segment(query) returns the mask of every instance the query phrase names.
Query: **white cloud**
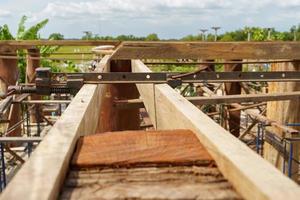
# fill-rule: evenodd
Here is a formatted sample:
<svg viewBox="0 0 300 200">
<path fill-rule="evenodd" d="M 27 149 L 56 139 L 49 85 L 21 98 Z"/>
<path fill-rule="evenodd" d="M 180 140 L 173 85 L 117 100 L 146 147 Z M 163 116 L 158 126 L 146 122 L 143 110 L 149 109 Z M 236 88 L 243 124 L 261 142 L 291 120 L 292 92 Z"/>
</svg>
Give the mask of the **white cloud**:
<svg viewBox="0 0 300 200">
<path fill-rule="evenodd" d="M 11 15 L 11 12 L 7 10 L 2 10 L 0 7 L 0 18 L 7 17 Z"/>
<path fill-rule="evenodd" d="M 41 11 L 37 13 L 33 13 L 32 16 L 36 18 L 47 17 L 54 17 L 66 19 L 72 19 L 72 20 L 84 17 L 97 17 L 101 16 L 101 18 L 119 18 L 120 16 L 124 16 L 128 18 L 136 17 L 137 18 L 149 18 L 161 16 L 161 15 L 170 17 L 170 14 L 176 14 L 187 15 L 204 14 L 210 11 L 214 11 L 220 9 L 229 9 L 232 4 L 233 3 L 223 0 L 153 0 L 149 1 L 139 0 L 99 0 L 95 1 L 69 2 L 52 2 L 47 4 L 45 8 Z"/>
<path fill-rule="evenodd" d="M 14 23 L 19 19 L 20 15 L 27 14 L 30 18 L 28 23 L 39 21 L 46 18 L 50 18 L 50 23 L 46 26 L 49 31 L 65 32 L 70 35 L 81 34 L 81 30 L 90 30 L 96 33 L 111 34 L 134 34 L 143 35 L 149 32 L 155 32 L 164 34 L 171 37 L 179 37 L 186 34 L 194 33 L 201 27 L 208 28 L 213 25 L 219 25 L 223 27 L 221 31 L 227 31 L 245 26 L 272 26 L 287 29 L 292 25 L 298 23 L 300 19 L 300 15 L 298 11 L 300 7 L 300 0 L 46 0 L 42 1 L 38 0 L 28 0 L 30 3 L 23 7 L 22 0 L 6 0 L 11 5 L 1 6 L 2 2 L 0 1 L 0 8 L 10 10 L 18 14 L 5 18 L 7 24 L 14 19 Z M 8 11 L 5 12 L 0 9 L 0 20 L 2 15 L 9 15 Z"/>
<path fill-rule="evenodd" d="M 59 1 L 49 2 L 40 12 L 32 13 L 32 17 L 36 18 L 36 19 L 48 17 L 52 18 L 77 19 L 91 17 L 97 17 L 101 16 L 102 19 L 121 18 L 119 17 L 132 18 L 132 17 L 139 18 L 155 18 L 162 16 L 172 17 L 174 15 L 181 15 L 182 17 L 191 16 L 203 16 L 209 14 L 224 16 L 229 15 L 234 16 L 245 13 L 257 13 L 261 9 L 269 9 L 273 7 L 284 8 L 300 6 L 300 0 L 291 0 L 287 1 L 281 0 L 205 0 L 127 0 L 89 0 L 87 1 Z"/>
</svg>

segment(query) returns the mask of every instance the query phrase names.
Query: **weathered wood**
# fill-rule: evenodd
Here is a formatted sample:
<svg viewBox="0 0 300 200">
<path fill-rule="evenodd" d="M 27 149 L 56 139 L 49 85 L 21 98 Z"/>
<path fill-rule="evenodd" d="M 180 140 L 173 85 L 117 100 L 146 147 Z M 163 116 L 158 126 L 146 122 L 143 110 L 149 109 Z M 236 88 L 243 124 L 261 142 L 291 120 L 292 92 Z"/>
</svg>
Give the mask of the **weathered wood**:
<svg viewBox="0 0 300 200">
<path fill-rule="evenodd" d="M 0 143 L 7 143 L 16 142 L 20 143 L 33 142 L 41 142 L 43 138 L 41 137 L 0 137 Z"/>
<path fill-rule="evenodd" d="M 241 115 L 241 111 L 235 111 L 233 112 L 229 112 L 228 115 L 229 132 L 233 134 L 234 136 L 239 137 L 240 133 L 240 127 Z M 225 83 L 225 91 L 226 95 L 232 95 L 241 94 L 241 85 L 238 83 Z M 242 64 L 236 64 L 234 65 L 224 65 L 224 71 L 227 72 L 232 72 L 237 71 L 241 72 L 242 70 Z M 229 109 L 231 108 L 229 105 Z"/>
<path fill-rule="evenodd" d="M 18 79 L 18 74 L 19 74 L 16 60 L 0 59 L 0 92 L 5 93 L 7 92 L 7 87 L 10 85 L 15 85 Z M 8 115 L 8 119 L 10 120 L 8 126 L 8 128 L 13 126 L 20 121 L 20 105 L 14 105 L 12 106 L 11 107 L 10 112 Z M 8 53 L 12 53 L 16 55 L 16 51 L 14 48 L 6 46 L 0 46 L 0 54 L 8 52 Z M 10 133 L 10 136 L 19 136 L 21 132 L 21 128 L 17 127 L 15 130 Z M 2 130 L 3 132 L 6 130 Z M 1 128 L 5 129 L 4 127 Z"/>
<path fill-rule="evenodd" d="M 300 97 L 300 92 L 283 92 L 281 93 L 277 93 L 257 94 L 246 94 L 234 95 L 222 96 L 202 97 L 187 97 L 187 100 L 194 104 L 213 104 L 230 103 L 251 102 L 260 102 L 275 101 L 294 100 L 298 100 Z"/>
<path fill-rule="evenodd" d="M 14 40 L 7 40 L 5 41 L 0 41 L 0 46 L 5 46 L 9 45 L 10 46 L 14 46 L 18 48 L 31 48 L 37 46 L 93 46 L 108 45 L 112 45 L 116 46 L 121 43 L 118 41 L 114 41 L 86 40 L 22 40 L 18 41 Z"/>
<path fill-rule="evenodd" d="M 292 101 L 278 102 L 269 102 L 267 105 L 267 117 L 282 124 L 295 123 L 300 123 L 300 111 L 299 113 L 300 105 L 300 97 Z M 264 157 L 282 171 L 283 169 L 283 158 L 277 150 L 269 144 L 265 142 L 264 149 Z M 269 83 L 269 92 L 287 92 L 300 91 L 300 83 L 296 82 L 287 82 L 285 83 Z M 300 71 L 300 62 L 295 62 L 291 63 L 273 64 L 271 66 L 271 70 L 274 71 L 286 70 L 287 71 Z M 293 136 L 299 137 L 299 135 L 294 135 L 290 133 L 280 130 L 270 127 L 272 128 L 266 128 L 270 131 L 274 133 L 281 138 L 288 137 L 295 137 Z M 299 164 L 293 161 L 292 168 L 292 177 L 294 180 L 298 180 Z M 293 152 L 295 160 L 299 160 L 299 151 L 300 143 L 298 142 L 294 144 L 294 152 Z M 290 127 L 299 131 L 300 127 L 296 126 L 297 127 Z"/>
<path fill-rule="evenodd" d="M 71 100 L 30 100 L 26 101 L 22 101 L 22 104 L 70 104 L 71 102 Z"/>
<path fill-rule="evenodd" d="M 180 166 L 181 167 L 168 166 L 166 167 L 154 167 L 132 168 L 102 169 L 76 170 L 71 170 L 68 177 L 66 180 L 60 199 L 95 199 L 124 200 L 128 199 L 151 200 L 163 199 L 167 200 L 198 199 L 241 199 L 240 195 L 233 189 L 231 184 L 225 179 L 216 167 Z"/>
<path fill-rule="evenodd" d="M 120 48 L 112 57 L 112 59 L 180 59 L 178 58 L 187 59 L 228 59 L 226 60 L 245 59 L 300 59 L 300 43 L 296 42 L 213 42 L 215 43 L 209 42 L 123 42 Z"/>
<path fill-rule="evenodd" d="M 186 99 L 195 105 L 210 104 L 236 103 L 245 102 L 259 102 L 276 101 L 291 100 L 295 100 L 300 98 L 300 92 L 286 92 L 282 93 L 278 93 L 258 94 L 247 94 L 239 95 L 217 96 L 211 96 L 207 97 L 203 96 L 195 97 L 185 97 Z M 118 108 L 142 108 L 144 107 L 143 100 L 141 99 L 129 99 L 125 100 L 116 100 L 115 103 Z M 230 109 L 231 112 L 238 111 L 240 111 L 240 109 Z M 256 107 L 260 105 L 265 105 L 263 104 L 254 105 L 254 107 Z M 218 112 L 217 112 L 213 113 L 209 115 L 218 114 Z M 249 108 L 253 108 L 252 104 Z"/>
<path fill-rule="evenodd" d="M 174 130 L 170 131 L 134 131 L 112 132 L 102 133 L 90 136 L 86 136 L 79 139 L 76 150 L 73 157 L 72 166 L 83 168 L 105 166 L 116 166 L 120 167 L 152 164 L 159 165 L 165 165 L 172 164 L 174 165 L 197 164 L 197 163 L 206 165 L 213 164 L 213 160 L 206 150 L 201 144 L 193 132 L 188 130 Z"/>
<path fill-rule="evenodd" d="M 298 199 L 300 194 L 300 190 L 297 184 L 286 177 L 279 171 L 236 138 L 217 124 L 211 119 L 166 84 L 157 85 L 152 89 L 138 85 L 139 90 L 146 107 L 149 111 L 156 114 L 150 116 L 152 120 L 157 122 L 156 129 L 179 129 L 181 128 L 190 129 L 195 132 L 200 142 L 204 145 L 215 160 L 220 170 L 223 174 L 233 185 L 238 192 L 246 199 Z M 150 71 L 140 60 L 133 60 L 133 71 L 138 72 Z M 156 95 L 148 97 L 143 94 L 154 93 Z M 155 107 L 150 104 L 155 101 Z"/>
<path fill-rule="evenodd" d="M 116 125 L 116 129 L 113 130 L 115 131 L 130 130 L 139 130 L 140 128 L 140 123 L 139 110 L 138 108 L 132 109 L 123 109 L 121 110 L 114 108 L 116 110 L 115 115 Z M 127 84 L 111 84 L 111 88 L 114 100 L 134 99 L 139 97 L 139 94 L 135 84 L 131 83 Z M 112 60 L 110 63 L 110 72 L 131 72 L 131 61 L 129 60 Z M 114 103 L 113 101 L 112 104 Z"/>
<path fill-rule="evenodd" d="M 11 104 L 13 100 L 13 96 L 12 98 L 11 96 L 6 98 L 5 99 L 0 101 L 0 118 L 2 118 L 4 113 L 9 107 Z"/>
<path fill-rule="evenodd" d="M 286 59 L 282 59 L 280 60 L 269 60 L 245 61 L 218 61 L 210 60 L 212 61 L 206 60 L 208 61 L 192 62 L 161 62 L 157 61 L 147 62 L 149 61 L 143 63 L 148 66 L 149 65 L 180 65 L 178 66 L 185 65 L 207 65 L 224 64 L 258 64 L 275 63 L 279 63 L 290 62 L 294 60 Z"/>
<path fill-rule="evenodd" d="M 257 108 L 261 106 L 265 106 L 267 104 L 265 103 L 257 103 L 259 104 L 255 104 L 246 106 L 242 106 L 239 108 L 237 108 L 229 109 L 228 112 L 235 111 L 241 110 L 240 111 L 249 109 L 253 108 Z M 211 116 L 220 114 L 220 112 L 211 112 L 213 113 L 209 113 L 206 115 Z"/>
</svg>

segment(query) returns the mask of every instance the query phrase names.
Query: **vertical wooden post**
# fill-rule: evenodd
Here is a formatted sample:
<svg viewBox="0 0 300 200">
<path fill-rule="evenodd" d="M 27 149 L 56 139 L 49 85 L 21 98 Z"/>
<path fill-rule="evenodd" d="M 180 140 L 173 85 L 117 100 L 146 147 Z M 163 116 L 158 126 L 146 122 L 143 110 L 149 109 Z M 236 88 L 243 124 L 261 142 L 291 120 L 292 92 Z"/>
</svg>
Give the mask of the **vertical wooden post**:
<svg viewBox="0 0 300 200">
<path fill-rule="evenodd" d="M 300 99 L 295 100 L 287 101 L 275 101 L 267 103 L 267 116 L 268 118 L 279 122 L 283 124 L 290 123 L 300 123 Z M 264 158 L 273 164 L 282 171 L 283 169 L 283 158 L 275 148 L 269 144 L 265 142 L 264 149 Z M 280 92 L 300 91 L 300 82 L 287 82 L 285 83 L 269 83 L 269 88 L 268 86 L 269 93 Z M 271 71 L 300 71 L 300 62 L 295 62 L 293 63 L 279 63 L 271 65 Z M 292 161 L 292 174 L 293 174 L 292 178 L 296 180 L 298 176 L 299 165 Z M 269 127 L 266 129 L 276 134 L 280 137 L 294 137 L 291 135 L 286 135 L 281 131 L 274 128 Z M 299 159 L 299 144 L 295 144 L 293 150 L 294 158 Z M 300 126 L 295 126 L 293 129 L 300 130 Z M 286 167 L 286 174 L 287 172 L 287 165 Z"/>
<path fill-rule="evenodd" d="M 117 130 L 139 130 L 140 128 L 140 124 L 139 109 L 126 109 L 124 110 L 117 110 L 117 127 L 116 125 Z M 139 93 L 137 89 L 135 84 L 115 84 L 111 86 L 114 92 L 115 100 L 135 99 L 139 98 Z M 131 64 L 131 60 L 113 60 L 110 64 L 110 71 L 113 72 L 130 72 L 132 71 Z"/>
<path fill-rule="evenodd" d="M 36 76 L 35 72 L 38 67 L 40 67 L 40 60 L 38 59 L 32 59 L 32 57 L 36 57 L 34 58 L 40 57 L 40 50 L 37 48 L 33 48 L 35 49 L 28 49 L 27 52 L 27 57 L 26 76 L 26 83 L 34 83 L 35 81 L 35 76 Z M 31 111 L 30 112 L 30 117 L 32 122 L 40 122 L 43 120 L 41 119 L 37 119 L 37 116 L 39 116 L 35 113 L 39 112 L 41 115 L 41 111 L 39 108 L 38 110 L 34 109 Z M 41 96 L 40 95 L 32 94 L 30 97 L 31 100 L 41 100 Z"/>
<path fill-rule="evenodd" d="M 101 98 L 101 107 L 100 111 L 101 111 L 98 125 L 97 132 L 117 131 L 128 130 L 140 130 L 140 122 L 139 109 L 126 109 L 118 110 L 114 105 L 114 100 L 134 99 L 139 98 L 139 93 L 137 89 L 135 84 L 108 84 L 103 86 L 102 85 L 103 94 L 104 94 Z M 114 60 L 109 63 L 110 66 L 108 70 L 111 72 L 131 72 L 131 60 Z"/>
<path fill-rule="evenodd" d="M 18 74 L 17 59 L 8 59 L 0 58 L 0 86 L 1 92 L 2 92 L 6 93 L 8 85 L 14 85 L 17 83 L 18 79 Z M 10 120 L 8 127 L 11 127 L 20 121 L 20 106 L 18 105 L 13 105 L 11 108 L 9 116 L 9 120 Z M 9 53 L 10 55 L 13 54 L 13 56 L 17 56 L 16 53 L 16 49 L 14 49 L 10 47 L 5 46 L 1 46 L 0 49 L 0 55 L 6 54 Z M 13 131 L 8 135 L 10 136 L 20 136 L 21 132 L 21 127 L 19 126 Z"/>
<path fill-rule="evenodd" d="M 233 134 L 234 136 L 238 137 L 240 134 L 240 116 L 241 112 L 239 111 L 229 112 L 229 132 Z M 225 90 L 227 95 L 230 95 L 241 94 L 241 87 L 239 83 L 225 83 Z M 224 66 L 224 71 L 227 72 L 238 71 L 242 71 L 242 64 L 236 64 L 232 65 L 227 64 L 225 65 Z"/>
<path fill-rule="evenodd" d="M 38 58 L 39 56 L 40 58 L 40 50 L 36 48 L 34 49 L 28 49 L 27 52 L 27 59 L 26 76 L 26 82 L 29 83 L 33 83 L 35 80 L 35 72 L 36 68 L 40 67 L 40 60 L 38 59 L 32 59 L 32 57 Z"/>
</svg>

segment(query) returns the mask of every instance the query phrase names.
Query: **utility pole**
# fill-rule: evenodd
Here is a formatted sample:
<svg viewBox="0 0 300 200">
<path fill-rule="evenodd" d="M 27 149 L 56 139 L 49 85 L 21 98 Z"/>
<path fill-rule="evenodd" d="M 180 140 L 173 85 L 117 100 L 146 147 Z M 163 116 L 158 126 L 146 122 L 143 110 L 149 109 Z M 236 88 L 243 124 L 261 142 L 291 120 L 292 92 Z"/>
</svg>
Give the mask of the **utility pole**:
<svg viewBox="0 0 300 200">
<path fill-rule="evenodd" d="M 271 34 L 272 28 L 267 28 L 268 33 L 267 40 L 271 40 Z"/>
<path fill-rule="evenodd" d="M 248 31 L 247 34 L 247 40 L 248 42 L 251 41 L 251 31 Z"/>
<path fill-rule="evenodd" d="M 217 37 L 218 33 L 217 35 L 219 29 L 222 27 L 211 27 L 215 32 L 215 36 L 214 41 L 217 41 Z"/>
<path fill-rule="evenodd" d="M 206 40 L 206 36 L 205 33 L 209 30 L 207 29 L 200 29 L 200 30 L 202 33 L 202 41 L 205 41 Z"/>
<path fill-rule="evenodd" d="M 86 40 L 90 39 L 92 36 L 92 32 L 90 31 L 83 31 L 84 35 L 85 33 L 86 39 Z"/>
</svg>

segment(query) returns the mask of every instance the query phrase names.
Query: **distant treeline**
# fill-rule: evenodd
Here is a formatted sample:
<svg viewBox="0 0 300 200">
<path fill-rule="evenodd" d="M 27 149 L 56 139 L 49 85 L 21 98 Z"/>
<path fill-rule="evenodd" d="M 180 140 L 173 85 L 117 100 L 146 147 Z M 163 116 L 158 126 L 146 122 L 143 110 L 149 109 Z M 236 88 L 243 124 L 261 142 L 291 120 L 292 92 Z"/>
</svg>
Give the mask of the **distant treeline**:
<svg viewBox="0 0 300 200">
<path fill-rule="evenodd" d="M 287 41 L 291 41 L 295 40 L 300 41 L 300 25 L 291 27 L 289 31 L 280 32 L 274 29 L 276 28 L 269 29 L 257 27 L 247 27 L 233 31 L 228 32 L 221 34 L 217 36 L 218 41 L 246 41 L 250 39 L 252 41 L 265 41 L 270 40 Z M 140 37 L 132 35 L 120 35 L 115 37 L 111 36 L 102 36 L 95 34 L 95 35 L 90 32 L 86 32 L 82 39 L 93 40 L 109 40 L 132 41 L 156 41 L 163 40 L 155 33 L 150 34 L 144 37 Z M 173 39 L 171 40 L 190 41 L 203 41 L 203 34 L 198 34 L 194 35 L 190 34 L 180 39 Z M 215 41 L 215 35 L 210 33 L 204 36 L 206 41 Z"/>
</svg>

